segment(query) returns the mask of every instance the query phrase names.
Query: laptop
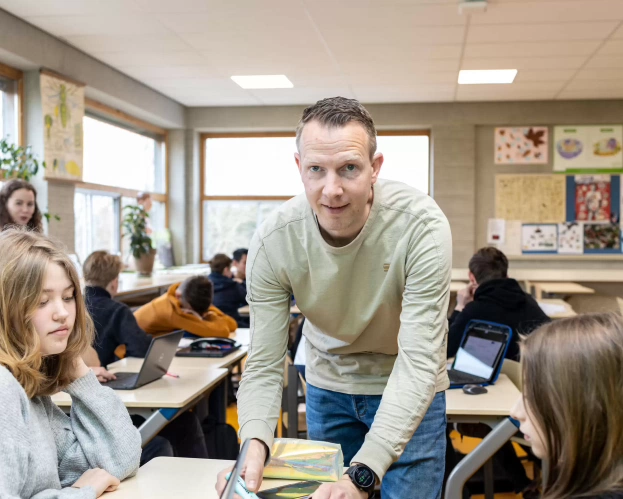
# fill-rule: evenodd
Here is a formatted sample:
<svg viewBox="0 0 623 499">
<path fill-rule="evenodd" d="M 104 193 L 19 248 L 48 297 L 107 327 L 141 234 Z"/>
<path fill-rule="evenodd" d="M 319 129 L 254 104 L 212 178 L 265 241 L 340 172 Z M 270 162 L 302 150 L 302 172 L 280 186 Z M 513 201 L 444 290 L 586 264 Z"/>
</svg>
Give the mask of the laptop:
<svg viewBox="0 0 623 499">
<path fill-rule="evenodd" d="M 450 388 L 459 388 L 467 384 L 489 385 L 495 382 L 500 372 L 503 360 L 512 337 L 512 330 L 509 326 L 483 321 L 472 320 L 467 325 L 461 343 L 451 367 L 448 371 L 450 382 Z"/>
<path fill-rule="evenodd" d="M 108 387 L 118 390 L 130 390 L 138 388 L 159 379 L 166 374 L 174 357 L 179 342 L 183 336 L 184 331 L 176 331 L 176 332 L 153 338 L 150 345 L 139 373 L 120 372 L 114 373 L 117 379 L 109 381 L 103 384 Z"/>
</svg>

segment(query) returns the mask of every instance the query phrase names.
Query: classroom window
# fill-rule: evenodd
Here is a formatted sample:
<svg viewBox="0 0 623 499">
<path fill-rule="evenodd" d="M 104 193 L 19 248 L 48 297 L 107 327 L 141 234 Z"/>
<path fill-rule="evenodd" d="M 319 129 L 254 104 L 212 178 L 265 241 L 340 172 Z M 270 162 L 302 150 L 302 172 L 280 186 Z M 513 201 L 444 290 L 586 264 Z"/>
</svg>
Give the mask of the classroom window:
<svg viewBox="0 0 623 499">
<path fill-rule="evenodd" d="M 208 261 L 217 253 L 231 254 L 236 248 L 247 247 L 255 230 L 268 214 L 285 201 L 302 192 L 303 187 L 294 159 L 296 146 L 294 134 L 283 134 L 258 135 L 203 135 L 203 183 L 201 237 L 203 261 Z M 429 139 L 428 132 L 379 132 L 377 139 L 378 151 L 385 154 L 385 162 L 379 176 L 404 182 L 425 192 L 429 193 Z"/>
<path fill-rule="evenodd" d="M 166 131 L 140 121 L 87 99 L 87 115 L 83 121 L 84 143 L 83 182 L 77 184 L 74 203 L 76 224 L 75 229 L 76 251 L 82 261 L 93 251 L 102 249 L 121 254 L 126 262 L 129 258 L 129 241 L 123 234 L 122 222 L 125 206 L 137 204 L 137 195 L 142 192 L 150 193 L 152 205 L 148 222 L 155 248 L 160 238 L 166 238 L 168 201 L 167 188 Z M 91 112 L 92 107 L 96 108 L 97 114 Z"/>
<path fill-rule="evenodd" d="M 4 65 L 0 63 L 0 137 L 5 138 L 14 143 L 20 144 L 20 99 L 22 72 Z"/>
</svg>

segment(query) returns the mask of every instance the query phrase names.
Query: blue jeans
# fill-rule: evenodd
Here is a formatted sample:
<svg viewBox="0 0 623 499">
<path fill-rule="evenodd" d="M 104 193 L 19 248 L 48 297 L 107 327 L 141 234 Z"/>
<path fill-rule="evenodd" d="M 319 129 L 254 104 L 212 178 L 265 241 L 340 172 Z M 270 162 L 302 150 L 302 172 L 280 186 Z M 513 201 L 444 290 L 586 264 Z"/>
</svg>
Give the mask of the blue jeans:
<svg viewBox="0 0 623 499">
<path fill-rule="evenodd" d="M 445 465 L 446 437 L 446 410 L 445 393 L 441 392 L 436 394 L 424 418 L 399 459 L 389 468 L 382 482 L 381 491 L 383 499 L 395 499 L 410 498 L 433 499 L 441 497 Z M 351 395 L 334 392 L 308 385 L 306 403 L 308 435 L 310 439 L 341 444 L 345 465 L 349 465 L 351 460 L 363 444 L 365 436 L 371 427 L 381 401 L 381 396 Z"/>
</svg>

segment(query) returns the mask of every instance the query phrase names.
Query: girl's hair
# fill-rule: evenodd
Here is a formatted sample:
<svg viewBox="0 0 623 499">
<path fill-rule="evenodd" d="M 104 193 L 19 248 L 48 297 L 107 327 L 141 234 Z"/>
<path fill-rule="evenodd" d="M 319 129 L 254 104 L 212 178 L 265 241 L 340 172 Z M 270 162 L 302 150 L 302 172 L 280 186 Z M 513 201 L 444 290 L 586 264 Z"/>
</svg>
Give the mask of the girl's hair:
<svg viewBox="0 0 623 499">
<path fill-rule="evenodd" d="M 21 189 L 26 189 L 34 193 L 35 199 L 35 210 L 32 217 L 26 226 L 30 229 L 39 232 L 43 232 L 42 217 L 41 212 L 36 201 L 37 196 L 37 192 L 33 185 L 26 181 L 21 179 L 13 179 L 4 184 L 0 192 L 0 230 L 15 223 L 12 219 L 7 208 L 7 204 L 9 199 L 14 192 Z"/>
<path fill-rule="evenodd" d="M 521 345 L 521 356 L 523 367 L 523 396 L 531 417 L 541 431 L 550 465 L 550 472 L 543 491 L 543 499 L 559 499 L 573 497 L 588 497 L 607 492 L 623 490 L 623 320 L 619 314 L 601 313 L 580 316 L 552 322 L 541 327 L 526 338 Z"/>
<path fill-rule="evenodd" d="M 28 397 L 50 395 L 64 388 L 73 381 L 74 362 L 87 347 L 92 344 L 94 329 L 91 318 L 86 312 L 78 275 L 74 266 L 63 250 L 44 235 L 24 229 L 13 228 L 0 233 L 0 364 L 6 367 L 23 387 Z M 69 336 L 66 349 L 59 355 L 41 356 L 39 336 L 33 324 L 33 317 L 39 305 L 47 267 L 51 264 L 57 264 L 63 268 L 74 287 L 74 296 L 76 304 L 76 316 L 73 330 Z"/>
</svg>

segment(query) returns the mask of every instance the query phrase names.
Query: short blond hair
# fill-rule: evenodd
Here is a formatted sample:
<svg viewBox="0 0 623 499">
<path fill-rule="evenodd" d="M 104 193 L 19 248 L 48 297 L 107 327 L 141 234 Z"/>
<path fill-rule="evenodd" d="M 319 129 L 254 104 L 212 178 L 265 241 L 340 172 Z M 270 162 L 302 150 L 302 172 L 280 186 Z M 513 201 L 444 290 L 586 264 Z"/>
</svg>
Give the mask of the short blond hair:
<svg viewBox="0 0 623 499">
<path fill-rule="evenodd" d="M 13 228 L 0 234 L 0 363 L 10 371 L 24 389 L 29 398 L 56 393 L 74 381 L 74 362 L 93 342 L 94 330 L 92 320 L 86 312 L 78 275 L 73 263 L 61 247 L 42 234 L 22 228 Z M 73 329 L 69 337 L 66 349 L 58 355 L 43 356 L 41 352 L 40 339 L 33 323 L 33 317 L 40 303 L 47 267 L 51 262 L 63 268 L 72 284 L 76 308 L 76 316 Z"/>
<path fill-rule="evenodd" d="M 114 255 L 104 250 L 100 250 L 92 253 L 87 257 L 83 266 L 83 272 L 85 281 L 88 285 L 106 288 L 120 273 L 123 268 L 123 264 L 122 260 L 118 255 Z"/>
</svg>

